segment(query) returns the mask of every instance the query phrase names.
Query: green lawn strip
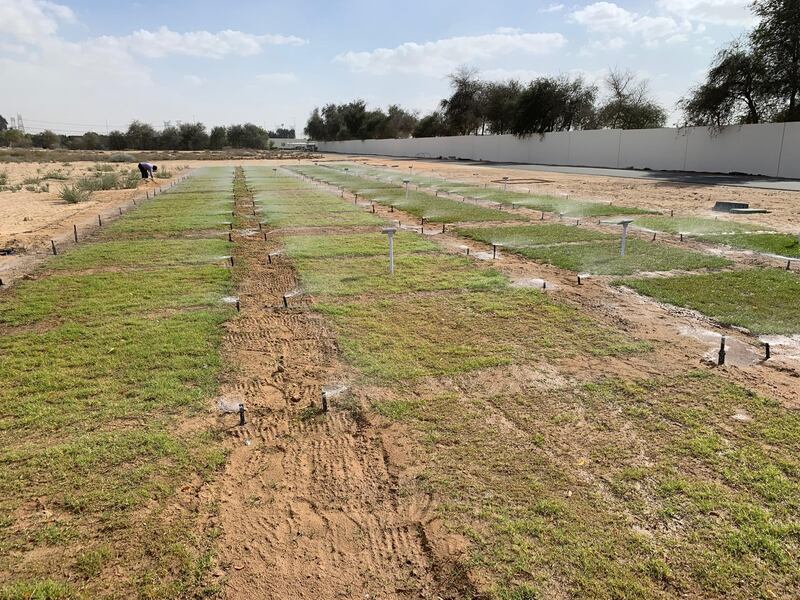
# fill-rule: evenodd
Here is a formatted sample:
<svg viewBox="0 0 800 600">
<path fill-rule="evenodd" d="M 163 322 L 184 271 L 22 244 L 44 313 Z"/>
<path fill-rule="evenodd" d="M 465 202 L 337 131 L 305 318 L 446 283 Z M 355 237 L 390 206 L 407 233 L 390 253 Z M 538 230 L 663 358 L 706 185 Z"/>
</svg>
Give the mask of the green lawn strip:
<svg viewBox="0 0 800 600">
<path fill-rule="evenodd" d="M 757 225 L 729 220 L 721 220 L 698 217 L 643 216 L 635 219 L 633 226 L 653 230 L 676 234 L 682 233 L 694 235 L 725 233 L 741 233 L 764 230 L 765 228 Z"/>
<path fill-rule="evenodd" d="M 338 226 L 379 226 L 385 224 L 385 220 L 373 214 L 362 211 L 337 210 L 303 211 L 275 211 L 265 208 L 262 212 L 262 222 L 274 227 L 315 227 Z"/>
<path fill-rule="evenodd" d="M 458 235 L 489 244 L 499 244 L 507 247 L 537 245 L 574 242 L 596 241 L 600 240 L 609 241 L 615 239 L 614 236 L 584 228 L 559 224 L 543 223 L 531 225 L 488 227 L 459 227 L 455 230 Z"/>
<path fill-rule="evenodd" d="M 102 237 L 106 239 L 113 239 L 119 237 L 119 234 L 149 234 L 153 235 L 164 234 L 180 235 L 192 231 L 223 230 L 232 219 L 231 214 L 198 214 L 182 215 L 144 216 L 134 219 L 119 219 L 110 225 L 103 228 Z"/>
<path fill-rule="evenodd" d="M 214 390 L 219 363 L 215 353 L 218 344 L 220 323 L 230 314 L 230 309 L 219 308 L 181 313 L 160 319 L 126 316 L 109 317 L 99 322 L 63 324 L 43 332 L 5 333 L 0 340 L 0 403 L 4 407 L 0 419 L 0 438 L 7 442 L 22 431 L 28 434 L 40 431 L 90 430 L 110 420 L 131 418 L 151 411 L 166 412 L 198 407 Z"/>
<path fill-rule="evenodd" d="M 34 323 L 49 318 L 69 319 L 84 322 L 98 321 L 103 318 L 168 309 L 219 305 L 222 297 L 229 289 L 229 274 L 226 268 L 214 265 L 190 267 L 183 266 L 168 269 L 84 275 L 55 275 L 32 281 L 25 281 L 16 286 L 11 293 L 0 299 L 0 323 L 8 325 L 21 325 Z"/>
<path fill-rule="evenodd" d="M 395 256 L 395 274 L 389 273 L 387 256 L 325 259 L 297 259 L 293 261 L 299 273 L 304 290 L 316 295 L 388 294 L 453 289 L 478 290 L 499 289 L 507 284 L 506 278 L 492 268 L 475 268 L 472 261 L 464 257 L 429 253 Z"/>
<path fill-rule="evenodd" d="M 695 310 L 723 324 L 743 327 L 756 334 L 791 334 L 800 333 L 800 313 L 797 309 L 800 292 L 800 276 L 778 269 L 750 269 L 737 271 L 663 278 L 625 279 L 613 282 L 618 285 L 626 285 L 641 293 L 660 301 Z"/>
<path fill-rule="evenodd" d="M 386 234 L 380 233 L 364 233 L 362 234 L 311 235 L 301 235 L 285 236 L 283 240 L 286 253 L 292 258 L 301 259 L 305 258 L 350 257 L 381 255 L 388 255 L 388 243 Z M 439 249 L 436 244 L 416 233 L 399 231 L 394 236 L 394 250 L 397 257 L 403 254 L 435 251 Z"/>
<path fill-rule="evenodd" d="M 477 221 L 504 221 L 527 220 L 523 217 L 499 210 L 484 207 L 469 203 L 434 196 L 425 192 L 415 191 L 409 192 L 407 198 L 404 190 L 378 190 L 365 194 L 365 197 L 382 205 L 391 206 L 430 222 L 445 223 Z"/>
<path fill-rule="evenodd" d="M 791 258 L 800 258 L 800 244 L 797 235 L 778 233 L 738 233 L 730 235 L 702 235 L 697 238 L 701 240 L 717 244 L 725 245 L 737 248 Z"/>
<path fill-rule="evenodd" d="M 315 308 L 331 319 L 338 333 L 342 349 L 349 361 L 368 375 L 387 380 L 399 380 L 415 377 L 446 374 L 526 360 L 557 359 L 583 352 L 599 356 L 645 351 L 648 345 L 635 342 L 579 314 L 576 309 L 549 301 L 545 295 L 535 290 L 507 290 L 486 292 L 456 293 L 433 295 L 409 295 L 381 300 L 345 301 L 320 303 Z"/>
<path fill-rule="evenodd" d="M 587 243 L 567 244 L 522 248 L 509 248 L 510 251 L 535 260 L 580 273 L 588 273 L 600 275 L 624 275 L 639 272 L 653 272 L 677 270 L 689 270 L 722 268 L 732 264 L 729 260 L 693 251 L 645 241 L 628 239 L 625 258 L 620 256 L 620 243 L 616 241 L 602 241 Z"/>
<path fill-rule="evenodd" d="M 226 240 L 204 239 L 186 240 L 182 239 L 156 240 L 135 240 L 99 242 L 74 247 L 49 262 L 48 266 L 55 271 L 77 269 L 125 267 L 156 267 L 187 263 L 194 263 L 218 261 L 231 253 L 231 244 Z"/>
<path fill-rule="evenodd" d="M 448 527 L 470 540 L 466 564 L 484 586 L 486 595 L 494 599 L 551 597 L 606 598 L 698 597 L 717 598 L 792 597 L 798 582 L 800 484 L 797 475 L 800 470 L 800 417 L 794 412 L 702 371 L 628 383 L 613 380 L 516 392 L 472 390 L 468 377 L 450 389 L 445 380 L 436 394 L 427 386 L 395 390 L 395 400 L 379 402 L 375 408 L 389 417 L 405 421 L 418 433 L 428 465 L 418 480 L 440 499 L 440 514 Z M 742 411 L 753 419 L 749 422 L 735 421 L 731 416 Z"/>
<path fill-rule="evenodd" d="M 574 217 L 583 216 L 587 217 L 594 216 L 628 215 L 647 214 L 653 212 L 648 210 L 605 203 L 585 202 L 559 197 L 527 194 L 519 192 L 505 191 L 494 188 L 466 187 L 455 187 L 452 191 L 459 195 L 472 198 L 485 199 L 510 205 L 512 204 L 546 212 L 560 213 Z"/>
<path fill-rule="evenodd" d="M 209 475 L 225 461 L 220 445 L 203 431 L 186 426 L 186 419 L 205 411 L 208 398 L 216 392 L 221 365 L 218 351 L 223 321 L 232 313 L 219 302 L 230 289 L 230 270 L 213 265 L 164 267 L 180 262 L 201 263 L 230 251 L 227 243 L 214 240 L 132 241 L 88 242 L 50 261 L 55 272 L 64 269 L 142 268 L 149 270 L 78 275 L 40 273 L 40 279 L 22 282 L 0 297 L 0 317 L 5 329 L 0 339 L 0 515 L 0 571 L 5 574 L 0 585 L 0 598 L 67 598 L 108 596 L 108 581 L 114 581 L 113 594 L 155 598 L 204 597 L 214 591 L 204 588 L 209 562 L 210 539 L 198 538 L 192 516 L 164 512 L 165 500 L 181 485 Z M 172 202 L 177 213 L 218 203 L 212 194 L 180 201 L 165 192 L 140 208 L 156 214 Z M 210 186 L 230 190 L 230 180 Z M 52 317 L 49 328 L 34 324 Z M 116 222 L 121 225 L 134 216 L 134 212 Z"/>
</svg>

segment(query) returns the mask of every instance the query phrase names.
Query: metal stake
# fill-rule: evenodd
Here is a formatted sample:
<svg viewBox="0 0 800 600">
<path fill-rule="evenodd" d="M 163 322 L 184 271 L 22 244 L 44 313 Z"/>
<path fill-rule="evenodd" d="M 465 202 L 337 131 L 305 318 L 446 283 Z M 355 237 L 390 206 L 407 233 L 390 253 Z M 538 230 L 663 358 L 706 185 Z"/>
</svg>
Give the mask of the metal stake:
<svg viewBox="0 0 800 600">
<path fill-rule="evenodd" d="M 721 339 L 720 346 L 718 354 L 718 365 L 724 365 L 726 358 L 726 337 L 722 335 Z"/>
<path fill-rule="evenodd" d="M 243 426 L 246 424 L 245 419 L 245 409 L 244 404 L 240 403 L 239 406 L 239 426 Z"/>
</svg>

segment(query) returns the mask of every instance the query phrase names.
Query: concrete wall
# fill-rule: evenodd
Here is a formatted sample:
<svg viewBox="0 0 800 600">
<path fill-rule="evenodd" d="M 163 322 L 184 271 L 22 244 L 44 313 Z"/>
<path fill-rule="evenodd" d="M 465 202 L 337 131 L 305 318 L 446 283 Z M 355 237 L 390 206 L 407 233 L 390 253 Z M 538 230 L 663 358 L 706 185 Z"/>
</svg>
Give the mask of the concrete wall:
<svg viewBox="0 0 800 600">
<path fill-rule="evenodd" d="M 627 130 L 603 130 L 559 132 L 522 139 L 509 135 L 485 136 L 460 136 L 395 140 L 354 140 L 338 142 L 319 142 L 319 150 L 329 152 L 407 157 L 453 157 L 463 159 L 499 162 L 686 171 L 732 173 L 800 178 L 800 123 L 768 124 L 733 126 L 717 131 L 702 128 Z"/>
</svg>

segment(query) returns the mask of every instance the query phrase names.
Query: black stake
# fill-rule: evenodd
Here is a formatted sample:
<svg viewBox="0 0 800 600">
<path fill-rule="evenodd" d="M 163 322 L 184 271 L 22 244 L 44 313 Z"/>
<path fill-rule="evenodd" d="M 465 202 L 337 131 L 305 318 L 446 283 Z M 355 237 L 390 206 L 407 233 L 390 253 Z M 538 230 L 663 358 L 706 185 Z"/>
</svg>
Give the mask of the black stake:
<svg viewBox="0 0 800 600">
<path fill-rule="evenodd" d="M 442 229 L 441 233 L 444 234 L 445 232 L 445 228 L 446 224 L 444 223 L 442 223 Z"/>
<path fill-rule="evenodd" d="M 656 241 L 656 232 L 653 232 L 652 239 L 651 241 Z"/>
<path fill-rule="evenodd" d="M 286 295 L 284 295 L 283 298 L 283 303 L 285 308 L 288 308 L 288 300 Z"/>
<path fill-rule="evenodd" d="M 245 409 L 244 404 L 240 403 L 239 406 L 239 424 L 240 426 L 244 426 L 246 424 L 245 419 Z"/>
<path fill-rule="evenodd" d="M 122 217 L 122 208 L 120 207 L 118 207 L 120 217 L 121 215 Z"/>
<path fill-rule="evenodd" d="M 328 412 L 328 404 L 327 395 L 325 391 L 323 391 L 322 394 L 322 411 L 326 413 Z"/>
<path fill-rule="evenodd" d="M 497 258 L 496 257 L 497 246 L 496 244 L 492 244 L 493 252 L 493 259 Z"/>
<path fill-rule="evenodd" d="M 228 238 L 229 242 L 232 242 L 232 235 L 229 231 Z"/>
<path fill-rule="evenodd" d="M 718 365 L 724 365 L 726 357 L 726 337 L 722 335 L 721 339 L 720 346 L 718 354 Z"/>
<path fill-rule="evenodd" d="M 233 267 L 234 265 L 234 257 L 232 256 L 229 257 L 230 262 L 230 266 Z"/>
<path fill-rule="evenodd" d="M 98 215 L 98 223 L 101 228 L 102 226 L 102 222 L 101 215 Z"/>
<path fill-rule="evenodd" d="M 240 301 L 238 298 L 236 301 L 236 306 L 237 312 L 240 312 Z"/>
<path fill-rule="evenodd" d="M 78 238 L 77 225 L 74 224 L 73 226 L 74 240 L 76 243 L 78 242 Z"/>
<path fill-rule="evenodd" d="M 787 260 L 786 271 L 791 270 L 791 260 Z"/>
<path fill-rule="evenodd" d="M 582 285 L 582 282 L 581 277 L 579 274 L 577 277 L 577 283 L 578 285 Z"/>
<path fill-rule="evenodd" d="M 765 356 L 764 360 L 767 360 L 771 358 L 771 351 L 769 342 L 764 344 L 765 352 Z"/>
<path fill-rule="evenodd" d="M 51 240 L 51 244 L 52 250 L 53 255 L 57 255 L 57 251 L 56 246 L 53 240 Z"/>
<path fill-rule="evenodd" d="M 272 264 L 272 259 L 271 254 L 268 254 L 267 257 L 268 259 L 268 263 L 271 264 Z"/>
</svg>

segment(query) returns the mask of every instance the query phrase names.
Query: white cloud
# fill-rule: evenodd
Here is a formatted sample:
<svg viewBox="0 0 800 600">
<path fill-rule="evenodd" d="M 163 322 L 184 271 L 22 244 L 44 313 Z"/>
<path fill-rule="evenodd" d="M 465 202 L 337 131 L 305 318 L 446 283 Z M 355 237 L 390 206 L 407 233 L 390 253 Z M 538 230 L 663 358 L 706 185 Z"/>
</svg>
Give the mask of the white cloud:
<svg viewBox="0 0 800 600">
<path fill-rule="evenodd" d="M 553 13 L 562 11 L 566 6 L 563 4 L 551 4 L 546 7 L 538 10 L 539 13 Z"/>
<path fill-rule="evenodd" d="M 1 0 L 0 5 L 0 34 L 8 35 L 19 41 L 27 43 L 35 43 L 43 37 L 55 34 L 61 23 L 75 23 L 75 15 L 69 7 L 44 0 Z"/>
<path fill-rule="evenodd" d="M 628 35 L 642 37 L 646 46 L 655 46 L 661 41 L 672 43 L 685 40 L 692 31 L 692 25 L 689 21 L 684 19 L 679 21 L 670 16 L 642 16 L 610 2 L 596 2 L 574 12 L 570 15 L 573 21 L 582 25 L 590 32 L 606 34 L 610 36 Z"/>
<path fill-rule="evenodd" d="M 255 77 L 257 81 L 273 84 L 286 84 L 295 82 L 298 79 L 294 73 L 278 72 L 273 73 L 266 73 L 260 74 Z"/>
<path fill-rule="evenodd" d="M 658 0 L 658 6 L 664 11 L 688 20 L 716 24 L 732 26 L 751 26 L 757 21 L 750 8 L 751 0 Z"/>
<path fill-rule="evenodd" d="M 526 83 L 541 76 L 546 75 L 539 71 L 527 69 L 512 69 L 496 68 L 480 71 L 481 78 L 491 81 L 506 81 L 514 79 Z"/>
<path fill-rule="evenodd" d="M 495 29 L 495 33 L 502 34 L 508 34 L 513 35 L 522 33 L 523 31 L 522 29 L 514 27 L 498 27 Z"/>
<path fill-rule="evenodd" d="M 550 53 L 566 45 L 566 39 L 561 33 L 516 33 L 494 33 L 476 36 L 453 37 L 425 43 L 408 42 L 394 48 L 380 48 L 366 52 L 347 52 L 336 56 L 334 60 L 348 66 L 352 71 L 376 74 L 400 73 L 419 74 L 430 76 L 440 76 L 449 72 L 461 64 L 473 64 L 503 56 L 516 55 L 542 55 Z"/>
<path fill-rule="evenodd" d="M 299 37 L 268 34 L 264 35 L 256 35 L 233 30 L 226 30 L 215 33 L 204 31 L 198 31 L 182 33 L 172 31 L 163 26 L 155 31 L 139 30 L 127 36 L 108 38 L 126 47 L 132 52 L 151 58 L 158 58 L 170 55 L 180 55 L 218 59 L 229 55 L 250 56 L 261 53 L 266 45 L 302 45 L 308 42 Z"/>
<path fill-rule="evenodd" d="M 199 86 L 206 83 L 207 79 L 199 76 L 190 74 L 191 75 L 184 75 L 183 80 L 188 84 L 194 86 Z"/>
</svg>

